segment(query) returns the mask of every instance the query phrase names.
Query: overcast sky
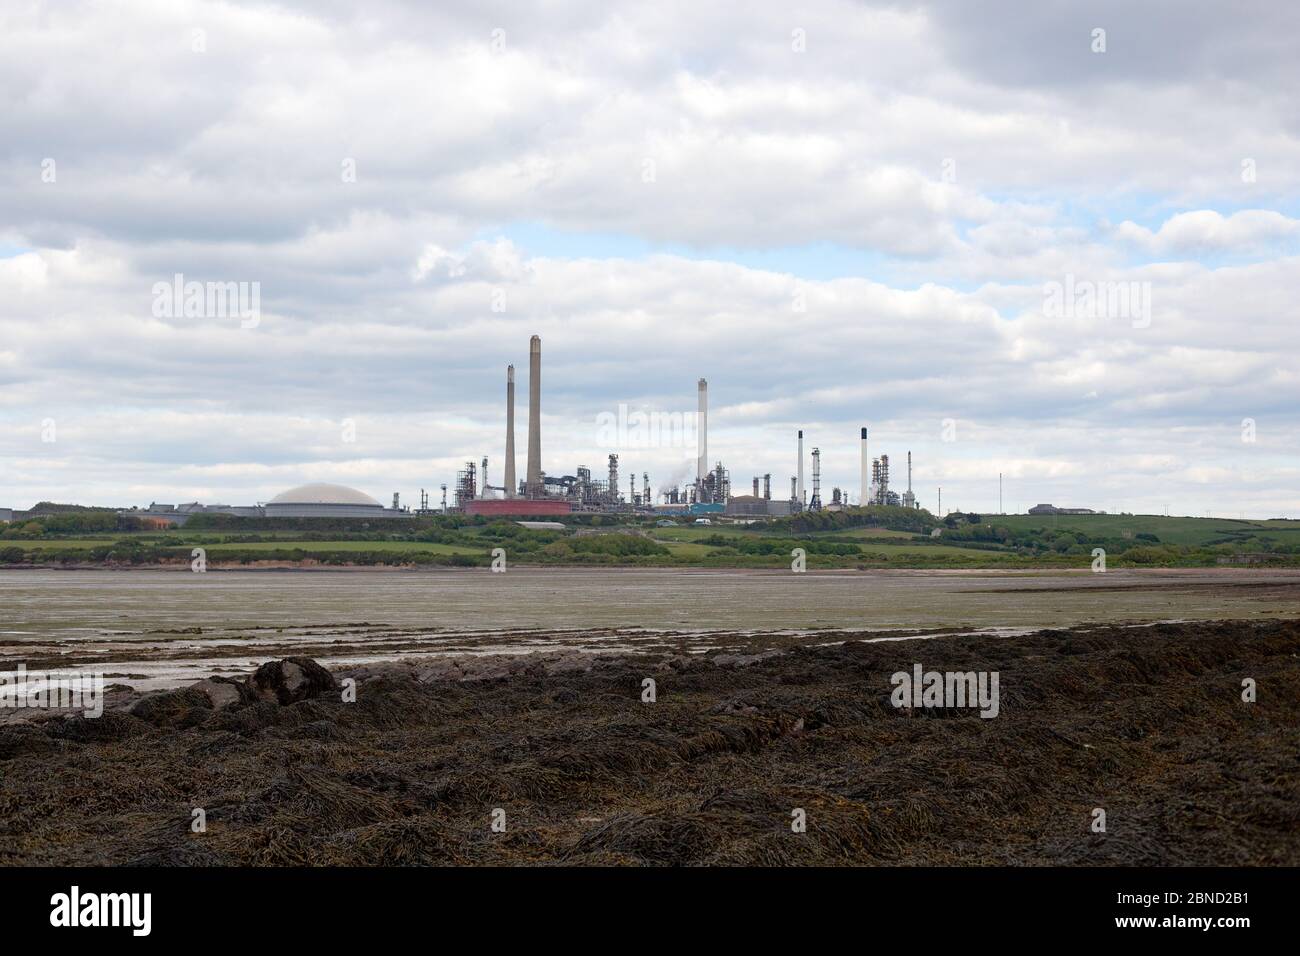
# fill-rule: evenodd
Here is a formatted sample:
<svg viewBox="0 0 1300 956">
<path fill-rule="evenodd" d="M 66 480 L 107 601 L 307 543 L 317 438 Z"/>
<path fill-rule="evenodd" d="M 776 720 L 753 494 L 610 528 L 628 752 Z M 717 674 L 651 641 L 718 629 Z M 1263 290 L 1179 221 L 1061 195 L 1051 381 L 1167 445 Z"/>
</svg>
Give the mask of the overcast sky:
<svg viewBox="0 0 1300 956">
<path fill-rule="evenodd" d="M 519 475 L 523 476 L 529 335 L 543 339 L 543 468 L 552 475 L 603 469 L 609 451 L 657 488 L 694 474 L 694 447 L 612 447 L 597 418 L 619 411 L 693 412 L 697 378 L 710 380 L 710 450 L 746 492 L 752 475 L 772 473 L 774 494 L 788 495 L 797 427 L 822 451 L 824 498 L 835 484 L 858 496 L 858 427 L 893 460 L 897 488 L 909 448 L 923 506 L 995 511 L 1002 471 L 1008 512 L 1043 502 L 1137 513 L 1300 516 L 1300 5 L 1280 2 L 772 3 L 632 3 L 160 2 L 4 3 L 0 14 L 0 506 L 27 507 L 39 500 L 116 505 L 190 501 L 248 504 L 305 481 L 334 481 L 411 503 L 486 454 L 492 484 L 502 477 L 505 366 L 519 369 Z M 179 273 L 187 282 L 258 284 L 259 315 L 168 313 L 156 290 Z M 1073 296 L 1092 289 L 1101 290 L 1099 315 Z"/>
</svg>

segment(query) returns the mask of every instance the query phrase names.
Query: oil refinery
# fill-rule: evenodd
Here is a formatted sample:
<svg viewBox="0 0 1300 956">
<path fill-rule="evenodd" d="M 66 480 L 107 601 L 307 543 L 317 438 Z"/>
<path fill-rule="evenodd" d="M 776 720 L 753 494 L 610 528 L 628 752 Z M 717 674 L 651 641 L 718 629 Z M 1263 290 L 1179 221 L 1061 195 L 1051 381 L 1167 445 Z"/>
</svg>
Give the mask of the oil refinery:
<svg viewBox="0 0 1300 956">
<path fill-rule="evenodd" d="M 361 491 L 338 484 L 316 483 L 297 486 L 253 506 L 152 503 L 149 507 L 120 512 L 166 524 L 184 524 L 191 515 L 207 512 L 247 517 L 344 517 L 395 518 L 444 513 L 518 517 L 552 516 L 580 512 L 612 514 L 723 515 L 744 518 L 780 517 L 801 512 L 837 511 L 850 506 L 849 494 L 840 487 L 832 487 L 828 498 L 822 497 L 822 451 L 815 445 L 805 457 L 804 430 L 796 430 L 795 444 L 796 463 L 788 497 L 773 493 L 773 472 L 752 476 L 749 495 L 735 493 L 732 474 L 720 458 L 710 465 L 708 441 L 708 381 L 701 377 L 697 383 L 695 478 L 691 482 L 652 490 L 649 472 L 624 471 L 619 453 L 609 452 L 603 474 L 581 464 L 571 474 L 551 475 L 542 468 L 541 431 L 541 338 L 533 334 L 529 346 L 526 466 L 523 480 L 517 479 L 515 432 L 515 365 L 506 368 L 504 463 L 500 485 L 489 482 L 489 455 L 465 462 L 451 485 L 442 484 L 439 504 L 431 504 L 428 491 L 422 488 L 417 508 L 402 505 L 399 493 L 394 492 L 390 508 Z M 890 487 L 891 465 L 888 453 L 870 457 L 867 426 L 860 429 L 860 487 L 855 504 L 918 508 L 912 488 L 912 455 L 907 452 L 907 487 L 901 494 Z M 805 486 L 805 465 L 810 463 L 811 489 Z"/>
<path fill-rule="evenodd" d="M 469 461 L 457 473 L 448 502 L 448 486 L 443 484 L 441 505 L 431 509 L 426 491 L 421 493 L 420 513 L 459 512 L 472 515 L 535 516 L 578 512 L 684 514 L 720 514 L 755 517 L 782 516 L 803 511 L 840 510 L 850 505 L 848 494 L 838 486 L 831 489 L 829 500 L 823 500 L 821 485 L 821 449 L 811 448 L 811 496 L 805 489 L 804 432 L 799 429 L 796 436 L 796 466 L 788 497 L 772 494 L 772 472 L 753 476 L 750 494 L 734 494 L 732 474 L 720 459 L 710 464 L 708 445 L 708 381 L 701 377 L 697 383 L 696 442 L 696 473 L 693 481 L 682 486 L 662 487 L 652 495 L 649 473 L 630 471 L 622 478 L 620 456 L 609 452 L 604 475 L 597 477 L 588 465 L 579 465 L 572 474 L 551 475 L 542 469 L 541 434 L 541 339 L 536 334 L 530 339 L 528 379 L 528 422 L 525 478 L 518 482 L 515 469 L 515 366 L 506 369 L 505 452 L 502 485 L 492 485 L 488 480 L 489 456 Z M 890 487 L 890 459 L 886 453 L 871 459 L 868 450 L 868 428 L 861 427 L 861 490 L 856 503 L 917 508 L 911 477 L 911 451 L 907 453 L 907 488 L 901 494 Z"/>
</svg>

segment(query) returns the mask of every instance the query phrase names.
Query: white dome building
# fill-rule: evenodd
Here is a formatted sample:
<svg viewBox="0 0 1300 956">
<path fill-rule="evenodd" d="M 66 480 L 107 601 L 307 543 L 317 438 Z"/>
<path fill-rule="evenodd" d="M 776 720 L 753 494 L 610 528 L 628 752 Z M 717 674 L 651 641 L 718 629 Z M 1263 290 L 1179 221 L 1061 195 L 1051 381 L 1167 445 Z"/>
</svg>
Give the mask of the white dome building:
<svg viewBox="0 0 1300 956">
<path fill-rule="evenodd" d="M 276 496 L 266 503 L 264 509 L 266 517 L 394 517 L 403 513 L 387 509 L 378 501 L 361 491 L 341 485 L 326 483 L 311 483 L 292 488 Z"/>
</svg>

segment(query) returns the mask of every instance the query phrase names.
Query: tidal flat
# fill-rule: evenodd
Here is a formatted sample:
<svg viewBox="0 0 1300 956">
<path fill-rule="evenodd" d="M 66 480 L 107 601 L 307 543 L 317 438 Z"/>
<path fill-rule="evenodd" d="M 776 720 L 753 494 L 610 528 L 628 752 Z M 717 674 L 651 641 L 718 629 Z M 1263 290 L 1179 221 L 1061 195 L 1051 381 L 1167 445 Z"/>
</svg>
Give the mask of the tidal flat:
<svg viewBox="0 0 1300 956">
<path fill-rule="evenodd" d="M 267 660 L 303 654 L 334 668 L 419 657 L 567 651 L 656 654 L 753 651 L 813 643 L 968 632 L 1020 633 L 1037 628 L 1164 621 L 1293 619 L 1300 617 L 1300 571 L 1232 569 L 1080 572 L 913 571 L 813 572 L 513 568 L 503 575 L 483 570 L 283 570 L 190 572 L 186 570 L 0 570 L 0 665 L 98 671 L 110 682 L 147 690 L 180 685 L 217 673 L 242 673 Z"/>
</svg>

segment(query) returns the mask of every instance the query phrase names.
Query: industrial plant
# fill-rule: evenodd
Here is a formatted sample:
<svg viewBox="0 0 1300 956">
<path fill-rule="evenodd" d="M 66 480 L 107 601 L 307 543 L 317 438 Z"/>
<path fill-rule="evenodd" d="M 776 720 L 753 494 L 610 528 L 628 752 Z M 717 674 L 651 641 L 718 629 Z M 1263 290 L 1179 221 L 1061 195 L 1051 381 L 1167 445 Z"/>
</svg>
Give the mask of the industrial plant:
<svg viewBox="0 0 1300 956">
<path fill-rule="evenodd" d="M 847 491 L 835 486 L 824 499 L 821 485 L 822 451 L 816 445 L 805 458 L 804 430 L 796 430 L 796 463 L 788 497 L 773 494 L 772 472 L 752 476 L 749 494 L 734 494 L 732 474 L 720 459 L 710 464 L 708 442 L 708 381 L 701 377 L 697 383 L 695 480 L 652 493 L 649 472 L 622 471 L 619 453 L 609 453 L 603 475 L 582 464 L 571 474 L 552 475 L 543 470 L 541 444 L 541 338 L 533 334 L 529 346 L 526 466 L 522 482 L 516 476 L 515 409 L 515 365 L 506 367 L 504 460 L 500 485 L 489 482 L 489 456 L 465 462 L 450 487 L 441 483 L 439 504 L 431 505 L 428 491 L 421 489 L 418 507 L 403 506 L 396 492 L 389 508 L 363 492 L 337 484 L 317 483 L 298 486 L 254 506 L 153 504 L 121 513 L 181 525 L 196 513 L 218 513 L 249 517 L 314 518 L 318 517 L 395 518 L 444 513 L 493 516 L 530 517 L 586 512 L 613 514 L 702 515 L 715 514 L 744 518 L 784 516 L 801 512 L 838 511 L 851 505 Z M 869 456 L 867 427 L 860 428 L 860 490 L 855 504 L 918 508 L 912 488 L 912 452 L 907 452 L 907 487 L 901 494 L 890 487 L 891 467 L 889 455 Z M 811 489 L 805 487 L 805 461 L 811 462 Z"/>
<path fill-rule="evenodd" d="M 796 449 L 797 461 L 789 498 L 772 495 L 772 473 L 752 476 L 751 494 L 734 494 L 732 474 L 720 459 L 710 464 L 708 445 L 708 381 L 701 377 L 697 383 L 696 473 L 694 481 L 681 487 L 660 488 L 657 495 L 652 495 L 649 473 L 632 471 L 622 483 L 619 454 L 608 454 L 606 477 L 594 477 L 591 467 L 580 464 L 573 473 L 553 477 L 541 467 L 541 339 L 533 335 L 529 352 L 527 464 L 524 481 L 517 482 L 515 468 L 515 366 L 506 369 L 505 458 L 502 484 L 496 487 L 488 482 L 489 457 L 467 462 L 456 476 L 450 504 L 443 484 L 440 511 L 455 511 L 473 515 L 532 516 L 579 512 L 673 514 L 718 514 L 758 517 L 787 515 L 803 511 L 839 510 L 849 506 L 848 494 L 836 486 L 826 502 L 821 493 L 821 449 L 811 449 L 811 498 L 804 489 L 804 431 L 797 431 Z M 857 503 L 917 508 L 912 488 L 911 453 L 907 456 L 907 489 L 900 494 L 890 488 L 890 462 L 888 454 L 873 459 L 868 456 L 868 431 L 861 428 L 861 492 Z M 427 494 L 422 493 L 420 512 L 428 512 Z"/>
</svg>

